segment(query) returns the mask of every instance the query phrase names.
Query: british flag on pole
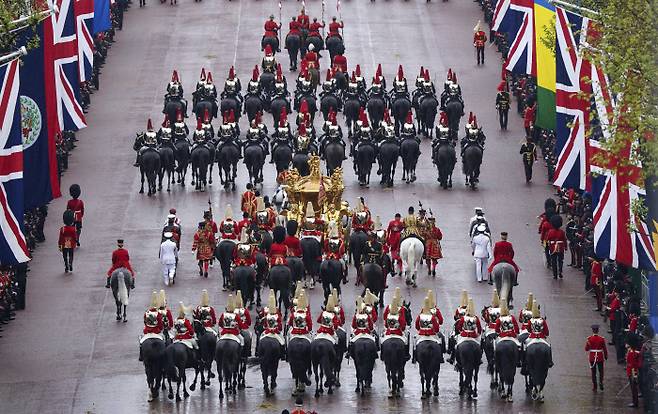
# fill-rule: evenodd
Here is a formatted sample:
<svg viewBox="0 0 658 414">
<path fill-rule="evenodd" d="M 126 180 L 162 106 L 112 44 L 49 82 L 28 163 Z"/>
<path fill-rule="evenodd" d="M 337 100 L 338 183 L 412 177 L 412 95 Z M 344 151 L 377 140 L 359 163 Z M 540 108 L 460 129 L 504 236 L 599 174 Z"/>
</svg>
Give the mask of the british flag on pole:
<svg viewBox="0 0 658 414">
<path fill-rule="evenodd" d="M 16 59 L 0 66 L 0 80 L 1 84 L 0 97 L 0 264 L 14 264 L 29 261 L 29 255 L 23 231 L 24 192 L 23 187 L 23 147 L 21 129 L 21 118 L 19 102 L 19 88 L 20 84 L 19 61 Z"/>
<path fill-rule="evenodd" d="M 511 41 L 507 59 L 504 64 L 504 68 L 512 73 L 525 74 L 536 76 L 535 32 L 534 27 L 534 0 L 510 0 L 509 7 L 507 13 L 511 13 L 515 21 L 514 28 L 510 33 L 512 39 Z"/>
<path fill-rule="evenodd" d="M 91 77 L 93 68 L 94 43 L 93 38 L 94 12 L 94 0 L 74 0 L 74 8 L 76 23 L 76 32 L 78 48 L 78 61 L 80 81 L 89 81 Z"/>
</svg>

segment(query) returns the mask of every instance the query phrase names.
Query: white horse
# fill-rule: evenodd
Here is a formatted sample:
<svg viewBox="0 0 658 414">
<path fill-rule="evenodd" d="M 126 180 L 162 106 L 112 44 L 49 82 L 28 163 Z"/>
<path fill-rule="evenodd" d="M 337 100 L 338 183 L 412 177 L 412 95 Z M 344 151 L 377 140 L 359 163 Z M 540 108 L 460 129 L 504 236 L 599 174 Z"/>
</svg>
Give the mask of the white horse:
<svg viewBox="0 0 658 414">
<path fill-rule="evenodd" d="M 412 285 L 417 288 L 416 277 L 419 262 L 421 261 L 424 251 L 424 244 L 416 237 L 410 236 L 403 240 L 400 245 L 400 256 L 402 260 L 402 271 L 406 278 L 407 285 Z"/>
<path fill-rule="evenodd" d="M 283 208 L 288 208 L 288 196 L 286 191 L 284 187 L 280 185 L 272 197 L 272 202 L 279 214 Z"/>
</svg>

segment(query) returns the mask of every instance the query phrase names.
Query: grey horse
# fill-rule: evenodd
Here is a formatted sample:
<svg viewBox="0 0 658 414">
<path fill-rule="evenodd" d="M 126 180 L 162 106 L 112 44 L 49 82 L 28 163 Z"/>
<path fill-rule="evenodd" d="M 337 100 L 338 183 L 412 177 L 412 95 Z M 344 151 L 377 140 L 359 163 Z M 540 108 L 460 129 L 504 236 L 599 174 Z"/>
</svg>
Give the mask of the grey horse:
<svg viewBox="0 0 658 414">
<path fill-rule="evenodd" d="M 513 309 L 513 286 L 516 273 L 514 268 L 511 264 L 504 262 L 500 262 L 493 267 L 492 272 L 492 276 L 494 280 L 496 288 L 499 293 L 501 300 L 507 299 L 508 307 Z"/>
<path fill-rule="evenodd" d="M 132 274 L 125 268 L 122 267 L 115 270 L 111 275 L 110 283 L 116 306 L 116 320 L 119 321 L 127 322 L 127 306 L 129 302 L 130 288 L 132 281 Z"/>
</svg>

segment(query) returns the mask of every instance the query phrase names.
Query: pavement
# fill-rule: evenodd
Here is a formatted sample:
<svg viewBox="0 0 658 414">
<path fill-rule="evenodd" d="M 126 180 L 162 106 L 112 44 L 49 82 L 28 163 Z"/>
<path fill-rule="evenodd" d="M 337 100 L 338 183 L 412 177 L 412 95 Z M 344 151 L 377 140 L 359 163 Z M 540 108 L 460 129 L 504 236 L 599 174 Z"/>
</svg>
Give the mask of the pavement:
<svg viewBox="0 0 658 414">
<path fill-rule="evenodd" d="M 246 182 L 246 168 L 239 164 L 238 191 L 229 194 L 221 189 L 215 172 L 215 184 L 203 193 L 179 186 L 150 198 L 138 193 L 139 181 L 132 145 L 135 132 L 144 130 L 148 116 L 160 124 L 163 92 L 174 68 L 178 70 L 189 100 L 202 66 L 211 70 L 219 89 L 232 64 L 245 86 L 254 65 L 260 62 L 262 25 L 269 14 L 278 16 L 276 2 L 238 0 L 233 2 L 207 0 L 199 3 L 183 0 L 176 7 L 152 1 L 142 10 L 135 4 L 125 16 L 124 30 L 117 35 L 87 117 L 90 127 L 78 133 L 79 142 L 62 182 L 64 193 L 71 183 L 80 183 L 86 207 L 81 246 L 75 253 L 74 273 L 64 274 L 61 256 L 55 245 L 67 197 L 52 201 L 45 231 L 48 241 L 37 250 L 29 273 L 27 308 L 8 326 L 0 343 L 0 413 L 194 413 L 204 411 L 239 413 L 273 413 L 294 406 L 288 363 L 280 363 L 276 395 L 265 399 L 257 366 L 249 368 L 246 389 L 219 402 L 216 381 L 205 391 L 195 390 L 187 400 L 177 403 L 162 398 L 149 404 L 143 366 L 138 361 L 138 337 L 151 291 L 162 288 L 158 252 L 160 232 L 169 208 L 176 207 L 183 224 L 181 263 L 176 285 L 165 289 L 174 312 L 178 302 L 196 306 L 202 289 L 209 289 L 213 306 L 222 310 L 228 293 L 220 291 L 221 276 L 217 265 L 207 279 L 199 278 L 191 247 L 195 225 L 210 201 L 219 219 L 230 202 L 238 212 L 239 196 Z M 501 62 L 493 47 L 486 50 L 486 65 L 476 67 L 471 30 L 482 14 L 474 1 L 342 1 L 341 6 L 349 68 L 360 62 L 368 82 L 379 62 L 390 83 L 400 63 L 411 81 L 421 65 L 430 69 L 435 84 L 440 87 L 450 66 L 457 73 L 467 111 L 474 111 L 488 138 L 478 191 L 466 189 L 458 161 L 452 190 L 440 190 L 431 160 L 429 142 L 423 142 L 416 183 L 402 184 L 399 163 L 394 189 L 381 189 L 375 176 L 369 189 L 360 188 L 349 163 L 345 169 L 345 198 L 352 203 L 362 195 L 371 209 L 385 223 L 419 201 L 432 209 L 443 232 L 443 254 L 434 279 L 421 272 L 418 289 L 408 288 L 400 278 L 389 279 L 388 302 L 395 286 L 400 286 L 415 315 L 428 288 L 435 290 L 438 304 L 448 320 L 458 303 L 461 289 L 468 289 L 478 310 L 490 302 L 491 287 L 476 282 L 467 233 L 468 221 L 476 205 L 484 208 L 495 235 L 508 230 L 521 271 L 515 294 L 519 307 L 531 290 L 548 316 L 555 366 L 549 371 L 544 404 L 535 403 L 523 393 L 523 376 L 517 375 L 513 403 L 502 402 L 489 388 L 489 378 L 483 366 L 480 372 L 479 401 L 466 401 L 458 396 L 458 375 L 450 365 L 442 365 L 439 397 L 421 401 L 418 368 L 409 362 L 402 398 L 388 399 L 383 363 L 377 361 L 372 391 L 364 397 L 356 396 L 353 362 L 343 361 L 342 386 L 334 395 L 315 399 L 308 388 L 304 407 L 323 413 L 477 412 L 482 413 L 513 412 L 621 412 L 630 397 L 621 366 L 615 364 L 614 350 L 607 366 L 606 391 L 592 394 L 584 345 L 591 323 L 599 322 L 589 295 L 583 292 L 583 275 L 566 267 L 564 280 L 553 280 L 543 265 L 536 225 L 545 198 L 551 195 L 542 162 L 536 164 L 534 183 L 526 185 L 519 150 L 524 135 L 521 118 L 511 113 L 509 131 L 499 131 L 494 104 Z M 127 324 L 115 322 L 113 296 L 103 286 L 116 238 L 124 238 L 137 274 L 137 287 L 131 294 Z M 347 318 L 351 321 L 357 289 L 349 282 L 342 295 Z M 283 25 L 299 12 L 300 2 L 283 1 Z M 272 165 L 266 164 L 264 194 L 274 193 L 275 177 Z M 321 1 L 308 0 L 307 11 L 312 17 L 321 15 Z M 319 311 L 321 290 L 310 292 L 314 319 Z M 336 4 L 331 0 L 326 5 L 325 20 L 329 21 Z M 279 57 L 290 82 L 297 75 L 287 72 L 287 57 Z"/>
</svg>

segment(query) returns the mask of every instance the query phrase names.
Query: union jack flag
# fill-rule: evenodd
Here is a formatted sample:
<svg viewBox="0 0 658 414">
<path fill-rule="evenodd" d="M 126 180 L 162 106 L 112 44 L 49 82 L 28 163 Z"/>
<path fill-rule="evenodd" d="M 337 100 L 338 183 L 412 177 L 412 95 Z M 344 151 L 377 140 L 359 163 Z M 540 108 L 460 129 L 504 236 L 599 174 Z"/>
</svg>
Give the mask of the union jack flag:
<svg viewBox="0 0 658 414">
<path fill-rule="evenodd" d="M 494 31 L 508 31 L 504 23 L 508 18 L 511 12 L 509 12 L 509 8 L 511 0 L 497 0 L 495 6 L 494 14 L 492 19 L 491 28 Z"/>
<path fill-rule="evenodd" d="M 19 107 L 19 60 L 16 59 L 0 67 L 0 79 L 1 83 L 0 98 L 0 238 L 0 264 L 7 264 L 23 263 L 29 260 L 29 254 L 23 232 L 23 167 L 23 148 L 21 128 L 21 117 Z"/>
<path fill-rule="evenodd" d="M 514 41 L 511 42 L 507 60 L 504 64 L 504 68 L 512 73 L 525 74 L 536 76 L 535 34 L 534 25 L 534 0 L 509 0 L 509 9 L 506 14 L 512 11 L 518 12 L 514 16 L 516 21 L 520 23 L 518 30 L 510 32 Z"/>
<path fill-rule="evenodd" d="M 78 49 L 78 64 L 80 81 L 89 81 L 92 75 L 93 65 L 94 45 L 93 38 L 94 0 L 75 0 L 74 7 L 76 22 L 76 30 Z"/>
<path fill-rule="evenodd" d="M 58 8 L 58 12 L 51 15 L 44 25 L 44 34 L 43 39 L 47 105 L 50 113 L 51 105 L 56 105 L 57 120 L 60 130 L 77 130 L 87 127 L 79 96 L 78 42 L 77 41 L 75 17 L 72 0 L 48 0 L 49 5 L 55 4 Z"/>
</svg>

